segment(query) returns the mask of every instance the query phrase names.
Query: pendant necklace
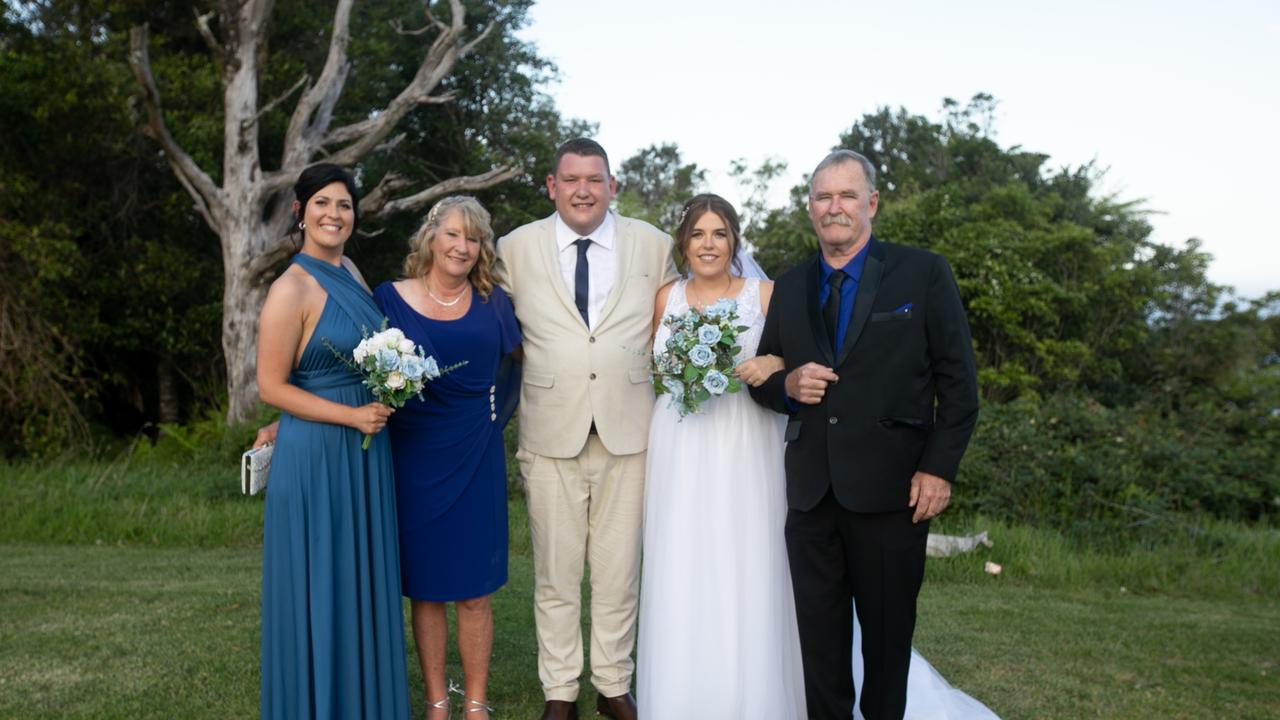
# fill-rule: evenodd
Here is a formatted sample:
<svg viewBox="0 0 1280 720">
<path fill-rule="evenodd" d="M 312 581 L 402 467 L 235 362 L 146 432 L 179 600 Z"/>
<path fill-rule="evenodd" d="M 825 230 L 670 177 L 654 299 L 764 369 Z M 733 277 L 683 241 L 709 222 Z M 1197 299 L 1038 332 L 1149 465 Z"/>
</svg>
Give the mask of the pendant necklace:
<svg viewBox="0 0 1280 720">
<path fill-rule="evenodd" d="M 693 289 L 696 300 L 701 303 L 704 308 L 708 305 L 704 302 L 701 294 L 696 287 Z M 723 292 L 727 293 L 732 289 L 734 277 L 731 274 L 728 279 L 728 284 Z M 723 293 L 722 295 L 719 297 L 723 297 Z"/>
<path fill-rule="evenodd" d="M 460 301 L 466 292 L 465 288 L 454 298 L 452 300 L 448 301 L 443 300 L 432 292 L 425 276 L 423 279 L 423 286 L 429 297 L 442 306 L 447 307 L 452 307 Z"/>
</svg>

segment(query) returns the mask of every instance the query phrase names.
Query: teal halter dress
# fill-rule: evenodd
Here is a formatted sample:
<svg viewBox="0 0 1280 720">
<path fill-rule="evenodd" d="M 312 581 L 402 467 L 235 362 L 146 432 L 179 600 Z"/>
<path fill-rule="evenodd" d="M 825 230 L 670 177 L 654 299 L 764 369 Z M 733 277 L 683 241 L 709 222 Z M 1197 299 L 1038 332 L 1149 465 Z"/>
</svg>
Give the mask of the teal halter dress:
<svg viewBox="0 0 1280 720">
<path fill-rule="evenodd" d="M 367 451 L 361 449 L 363 434 L 349 427 L 304 420 L 282 412 L 268 484 L 264 520 L 260 717 L 284 720 L 303 718 L 409 718 L 410 710 L 406 675 L 395 491 L 388 433 L 375 434 Z M 315 278 L 329 295 L 320 318 L 289 383 L 326 399 L 355 407 L 374 400 L 356 375 L 333 355 L 325 340 L 347 356 L 362 339 L 362 329 L 377 332 L 383 318 L 370 295 L 347 270 L 299 253 L 292 260 Z"/>
</svg>

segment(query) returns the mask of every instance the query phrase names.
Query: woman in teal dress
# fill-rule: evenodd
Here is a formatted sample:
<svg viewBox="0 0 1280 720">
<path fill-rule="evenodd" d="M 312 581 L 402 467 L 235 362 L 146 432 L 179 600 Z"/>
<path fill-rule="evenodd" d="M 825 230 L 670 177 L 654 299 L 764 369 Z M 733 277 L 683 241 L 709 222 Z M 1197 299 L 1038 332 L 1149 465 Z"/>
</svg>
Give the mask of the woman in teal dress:
<svg viewBox="0 0 1280 720">
<path fill-rule="evenodd" d="M 294 210 L 302 236 L 302 249 L 270 289 L 259 319 L 257 376 L 261 400 L 282 410 L 267 492 L 264 522 L 260 717 L 265 718 L 408 718 L 410 711 L 406 677 L 394 482 L 389 437 L 383 432 L 391 410 L 375 402 L 360 380 L 328 347 L 349 355 L 366 330 L 376 332 L 383 318 L 355 267 L 342 253 L 358 222 L 358 194 L 351 174 L 336 165 L 322 164 L 305 169 L 295 186 Z M 374 435 L 367 451 L 360 449 L 365 433 Z"/>
<path fill-rule="evenodd" d="M 489 213 L 472 197 L 448 197 L 435 204 L 412 242 L 400 282 L 380 284 L 373 295 L 389 322 L 445 366 L 465 363 L 428 384 L 422 400 L 410 400 L 389 423 L 395 469 L 403 593 L 412 600 L 413 629 L 427 694 L 427 720 L 443 720 L 449 716 L 445 670 L 447 636 L 446 603 L 455 603 L 459 652 L 464 676 L 462 708 L 467 720 L 489 718 L 486 691 L 494 625 L 489 596 L 506 582 L 508 537 L 505 464 L 502 430 L 513 408 L 519 383 L 512 359 L 522 341 L 509 299 L 495 281 L 495 255 Z"/>
</svg>

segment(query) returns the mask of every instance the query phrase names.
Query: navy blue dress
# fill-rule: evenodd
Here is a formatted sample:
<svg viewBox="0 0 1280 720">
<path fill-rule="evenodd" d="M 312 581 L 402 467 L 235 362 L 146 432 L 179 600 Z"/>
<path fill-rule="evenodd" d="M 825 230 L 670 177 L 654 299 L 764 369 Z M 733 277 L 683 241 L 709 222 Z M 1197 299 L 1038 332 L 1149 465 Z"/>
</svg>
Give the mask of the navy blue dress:
<svg viewBox="0 0 1280 720">
<path fill-rule="evenodd" d="M 374 298 L 392 326 L 400 329 L 444 367 L 466 360 L 466 364 L 427 384 L 423 402 L 413 398 L 393 415 L 389 424 L 396 484 L 402 587 L 403 594 L 416 600 L 447 602 L 480 597 L 494 592 L 507 581 L 508 529 L 505 462 L 502 433 L 513 400 L 511 376 L 499 377 L 504 358 L 519 346 L 521 338 L 510 301 L 496 286 L 486 301 L 474 289 L 468 312 L 460 319 L 445 321 L 429 319 L 411 308 L 389 282 L 376 287 Z"/>
<path fill-rule="evenodd" d="M 363 434 L 349 427 L 305 420 L 283 412 L 266 491 L 263 550 L 260 713 L 266 719 L 326 718 L 407 719 L 410 715 L 397 550 L 395 494 L 388 434 L 375 434 L 367 451 L 361 449 Z M 359 407 L 374 400 L 359 378 L 324 345 L 325 341 L 347 354 L 362 340 L 362 328 L 376 332 L 383 318 L 369 294 L 346 269 L 300 254 L 292 260 L 313 276 L 328 294 L 322 313 L 289 383 L 333 402 Z"/>
</svg>

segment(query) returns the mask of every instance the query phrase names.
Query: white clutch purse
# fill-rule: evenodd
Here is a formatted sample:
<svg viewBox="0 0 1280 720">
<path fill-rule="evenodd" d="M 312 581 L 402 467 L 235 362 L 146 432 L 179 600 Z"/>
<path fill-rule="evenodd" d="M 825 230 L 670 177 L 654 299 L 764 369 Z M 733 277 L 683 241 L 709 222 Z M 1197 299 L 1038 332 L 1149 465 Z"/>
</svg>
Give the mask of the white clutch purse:
<svg viewBox="0 0 1280 720">
<path fill-rule="evenodd" d="M 241 489 L 243 494 L 254 495 L 266 487 L 269 469 L 273 452 L 273 445 L 268 444 L 262 447 L 250 449 L 242 454 L 241 467 Z"/>
</svg>

